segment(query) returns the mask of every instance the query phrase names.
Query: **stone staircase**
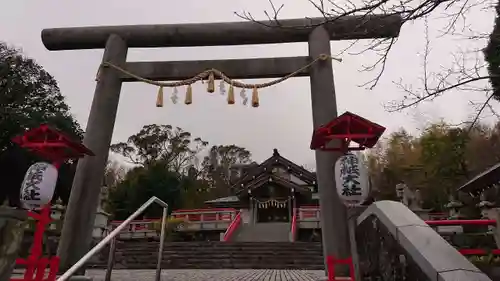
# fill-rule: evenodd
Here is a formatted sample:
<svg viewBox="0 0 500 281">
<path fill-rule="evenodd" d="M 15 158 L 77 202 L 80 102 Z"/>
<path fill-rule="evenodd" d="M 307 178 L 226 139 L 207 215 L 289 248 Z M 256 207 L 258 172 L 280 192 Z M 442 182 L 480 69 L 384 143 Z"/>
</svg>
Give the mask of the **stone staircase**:
<svg viewBox="0 0 500 281">
<path fill-rule="evenodd" d="M 266 223 L 246 224 L 242 224 L 236 232 L 231 240 L 239 242 L 288 242 L 290 233 L 290 223 L 279 223 L 275 222 L 273 223 Z"/>
<path fill-rule="evenodd" d="M 324 268 L 322 256 L 322 247 L 320 243 L 304 242 L 291 243 L 287 242 L 174 242 L 165 244 L 163 255 L 162 268 L 167 269 L 299 269 L 320 270 Z M 159 241 L 118 241 L 114 265 L 116 269 L 152 269 L 156 268 Z M 99 258 L 88 265 L 92 268 L 106 268 L 107 252 L 103 251 Z"/>
</svg>

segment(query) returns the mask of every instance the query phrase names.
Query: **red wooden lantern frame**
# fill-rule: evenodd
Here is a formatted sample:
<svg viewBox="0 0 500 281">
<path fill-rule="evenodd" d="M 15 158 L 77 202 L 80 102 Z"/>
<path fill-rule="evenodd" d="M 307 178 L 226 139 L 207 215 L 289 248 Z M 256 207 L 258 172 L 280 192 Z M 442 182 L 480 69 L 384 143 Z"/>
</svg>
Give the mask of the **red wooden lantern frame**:
<svg viewBox="0 0 500 281">
<path fill-rule="evenodd" d="M 69 159 L 75 159 L 84 157 L 85 155 L 94 156 L 94 153 L 82 144 L 74 141 L 63 133 L 44 124 L 34 129 L 28 131 L 22 135 L 13 138 L 12 141 L 22 147 L 50 161 L 58 163 L 63 162 Z"/>
<path fill-rule="evenodd" d="M 59 131 L 49 127 L 48 125 L 41 125 L 40 127 L 30 130 L 19 136 L 13 138 L 12 141 L 21 147 L 27 149 L 37 155 L 50 161 L 58 168 L 65 161 L 69 159 L 75 159 L 83 157 L 86 155 L 94 156 L 94 153 L 82 144 L 74 141 Z M 51 222 L 51 208 L 50 203 L 41 209 L 39 213 L 28 210 L 28 216 L 36 220 L 37 222 L 34 235 L 33 243 L 31 248 L 29 257 L 25 260 L 20 258 L 16 260 L 17 264 L 26 266 L 25 275 L 20 279 L 11 279 L 11 281 L 55 281 L 59 268 L 59 257 L 55 256 L 50 258 L 42 256 L 43 238 L 46 226 Z M 49 274 L 45 279 L 45 272 L 48 265 L 49 267 Z"/>
<path fill-rule="evenodd" d="M 366 148 L 371 148 L 376 144 L 386 128 L 350 112 L 345 112 L 345 113 L 329 122 L 328 124 L 321 126 L 313 132 L 310 148 L 313 150 L 332 151 L 339 151 L 345 153 L 349 151 L 358 151 L 363 150 Z M 329 143 L 334 140 L 340 140 L 335 147 L 329 146 Z M 357 147 L 350 146 L 351 142 L 358 143 Z"/>
</svg>

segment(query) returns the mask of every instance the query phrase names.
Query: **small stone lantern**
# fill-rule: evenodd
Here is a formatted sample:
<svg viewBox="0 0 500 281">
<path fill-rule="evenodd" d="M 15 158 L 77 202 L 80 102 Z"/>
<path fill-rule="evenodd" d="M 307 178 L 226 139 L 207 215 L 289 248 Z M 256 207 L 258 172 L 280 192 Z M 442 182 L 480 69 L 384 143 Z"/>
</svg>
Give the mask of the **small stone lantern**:
<svg viewBox="0 0 500 281">
<path fill-rule="evenodd" d="M 104 206 L 108 196 L 108 189 L 105 185 L 101 188 L 100 199 L 100 203 L 97 208 L 94 223 L 94 227 L 92 235 L 93 238 L 99 240 L 103 238 L 107 234 L 109 217 L 110 217 L 110 214 L 104 211 L 103 206 Z"/>
<path fill-rule="evenodd" d="M 453 220 L 459 219 L 462 216 L 460 212 L 461 208 L 465 205 L 463 203 L 456 199 L 454 195 L 452 194 L 451 193 L 449 197 L 449 201 L 445 206 L 445 207 L 448 211 L 448 219 Z"/>
<path fill-rule="evenodd" d="M 62 226 L 63 217 L 65 208 L 61 199 L 59 198 L 53 206 L 51 206 L 51 217 L 53 221 L 54 222 L 50 224 L 49 229 L 52 230 L 60 230 L 58 226 Z"/>
<path fill-rule="evenodd" d="M 495 216 L 491 214 L 494 209 L 496 206 L 495 202 L 488 200 L 488 194 L 486 191 L 482 191 L 480 197 L 480 201 L 477 205 L 477 207 L 481 210 L 481 214 L 482 218 L 486 219 L 490 218 L 495 217 Z"/>
</svg>

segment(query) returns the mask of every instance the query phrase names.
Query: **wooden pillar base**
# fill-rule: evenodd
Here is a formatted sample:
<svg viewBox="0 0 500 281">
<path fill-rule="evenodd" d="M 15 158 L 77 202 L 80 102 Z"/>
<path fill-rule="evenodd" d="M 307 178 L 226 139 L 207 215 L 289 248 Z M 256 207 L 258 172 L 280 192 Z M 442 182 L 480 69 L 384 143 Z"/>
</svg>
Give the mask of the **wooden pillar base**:
<svg viewBox="0 0 500 281">
<path fill-rule="evenodd" d="M 24 224 L 27 218 L 27 212 L 23 210 L 14 209 L 6 207 L 0 207 L 0 281 L 9 281 L 17 259 L 21 247 L 24 231 Z"/>
</svg>

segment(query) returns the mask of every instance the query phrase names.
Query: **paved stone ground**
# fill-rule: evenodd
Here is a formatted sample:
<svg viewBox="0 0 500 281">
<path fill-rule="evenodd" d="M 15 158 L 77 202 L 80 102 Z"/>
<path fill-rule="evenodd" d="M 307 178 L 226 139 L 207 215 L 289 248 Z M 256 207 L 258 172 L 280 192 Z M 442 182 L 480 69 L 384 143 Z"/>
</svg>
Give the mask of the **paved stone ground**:
<svg viewBox="0 0 500 281">
<path fill-rule="evenodd" d="M 324 270 L 236 270 L 228 269 L 218 270 L 188 269 L 186 270 L 162 270 L 161 280 L 164 281 L 248 281 L 315 281 L 324 280 Z M 113 270 L 112 277 L 112 281 L 154 281 L 155 275 L 155 270 Z M 86 275 L 94 277 L 94 281 L 104 281 L 105 270 L 88 270 Z"/>
</svg>

